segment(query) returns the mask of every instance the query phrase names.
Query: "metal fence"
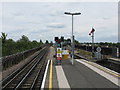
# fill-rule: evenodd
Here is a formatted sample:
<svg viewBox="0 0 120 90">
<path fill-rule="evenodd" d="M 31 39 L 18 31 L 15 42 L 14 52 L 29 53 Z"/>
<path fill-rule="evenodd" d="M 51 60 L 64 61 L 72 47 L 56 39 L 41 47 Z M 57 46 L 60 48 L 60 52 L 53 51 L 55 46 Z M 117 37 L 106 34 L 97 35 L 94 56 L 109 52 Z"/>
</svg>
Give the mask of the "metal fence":
<svg viewBox="0 0 120 90">
<path fill-rule="evenodd" d="M 117 57 L 117 47 L 111 47 L 113 48 L 107 47 L 101 47 L 101 54 L 105 55 L 109 55 L 113 57 Z M 91 52 L 92 52 L 92 46 L 80 45 L 75 45 L 75 48 L 85 50 Z M 97 48 L 95 45 L 94 51 L 96 52 L 96 48 Z M 120 47 L 119 49 L 119 55 L 120 53 Z M 120 54 L 119 57 L 120 59 Z"/>
</svg>

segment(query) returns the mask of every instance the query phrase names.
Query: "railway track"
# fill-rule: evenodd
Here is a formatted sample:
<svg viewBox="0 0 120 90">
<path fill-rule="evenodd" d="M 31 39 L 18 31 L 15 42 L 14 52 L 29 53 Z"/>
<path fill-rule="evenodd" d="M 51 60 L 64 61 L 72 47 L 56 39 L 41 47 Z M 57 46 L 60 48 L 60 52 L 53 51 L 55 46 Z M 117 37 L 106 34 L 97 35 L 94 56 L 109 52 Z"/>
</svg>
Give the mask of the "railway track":
<svg viewBox="0 0 120 90">
<path fill-rule="evenodd" d="M 31 89 L 31 90 L 36 88 L 40 88 L 44 72 L 47 60 L 46 59 L 47 54 L 48 52 L 48 48 L 50 47 L 45 47 L 47 48 L 42 49 L 38 55 L 38 56 L 35 57 L 30 63 L 26 65 L 22 68 L 21 69 L 16 71 L 15 73 L 14 71 L 14 75 L 10 75 L 9 78 L 10 80 L 8 81 L 7 79 L 2 81 L 4 82 L 2 83 L 3 87 L 2 89 L 4 90 L 8 89 L 12 89 L 16 90 L 22 88 L 24 88 Z"/>
<path fill-rule="evenodd" d="M 114 71 L 118 73 L 120 73 L 119 67 L 120 69 L 120 64 L 118 62 L 117 64 L 110 62 L 106 59 L 107 60 L 96 62 L 94 62 L 102 66 Z M 81 59 L 88 60 L 88 59 L 79 55 L 75 54 L 75 58 L 80 58 Z"/>
</svg>

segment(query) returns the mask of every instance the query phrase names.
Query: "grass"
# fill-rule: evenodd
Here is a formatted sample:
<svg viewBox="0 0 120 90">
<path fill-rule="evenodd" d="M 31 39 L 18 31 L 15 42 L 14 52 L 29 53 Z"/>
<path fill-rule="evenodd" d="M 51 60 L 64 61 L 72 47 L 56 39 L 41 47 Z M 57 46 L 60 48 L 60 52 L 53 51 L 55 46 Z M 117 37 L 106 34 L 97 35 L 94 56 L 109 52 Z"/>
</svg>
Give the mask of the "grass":
<svg viewBox="0 0 120 90">
<path fill-rule="evenodd" d="M 92 52 L 89 52 L 81 49 L 77 49 L 76 51 L 75 49 L 75 53 L 80 55 L 84 57 L 89 60 L 95 61 L 95 58 L 92 57 Z M 102 59 L 108 59 L 113 57 L 109 55 L 102 55 Z M 116 59 L 118 59 L 117 57 Z M 114 56 L 114 58 L 115 58 L 115 57 Z"/>
<path fill-rule="evenodd" d="M 79 49 L 74 52 L 88 59 L 89 60 L 93 59 L 92 54 L 93 53 L 80 49 Z"/>
</svg>

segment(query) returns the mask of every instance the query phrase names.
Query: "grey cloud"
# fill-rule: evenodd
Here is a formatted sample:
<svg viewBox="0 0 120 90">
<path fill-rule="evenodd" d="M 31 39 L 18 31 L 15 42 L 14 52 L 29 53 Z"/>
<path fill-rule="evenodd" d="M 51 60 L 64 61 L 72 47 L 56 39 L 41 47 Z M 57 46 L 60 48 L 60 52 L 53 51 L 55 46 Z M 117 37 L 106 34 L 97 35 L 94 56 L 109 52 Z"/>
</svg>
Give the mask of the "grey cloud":
<svg viewBox="0 0 120 90">
<path fill-rule="evenodd" d="M 17 16 L 23 16 L 25 14 L 21 13 L 12 13 L 12 15 Z"/>
<path fill-rule="evenodd" d="M 29 21 L 31 22 L 27 21 L 29 22 L 25 22 L 23 23 L 30 24 L 40 24 L 40 22 L 35 22 Z"/>
<path fill-rule="evenodd" d="M 46 27 L 51 28 L 64 28 L 66 26 L 57 26 L 49 25 Z"/>
<path fill-rule="evenodd" d="M 99 38 L 95 39 L 98 40 L 100 42 L 118 42 L 118 36 L 116 35 L 111 35 L 111 36 Z"/>
<path fill-rule="evenodd" d="M 42 29 L 38 30 L 34 30 L 30 32 L 32 33 L 35 34 L 42 34 L 47 32 L 51 32 L 51 30 L 49 29 Z"/>
<path fill-rule="evenodd" d="M 50 12 L 46 14 L 47 13 L 41 13 L 37 16 L 44 17 L 63 17 L 63 11 L 52 11 L 54 12 Z"/>
<path fill-rule="evenodd" d="M 75 23 L 74 35 L 76 35 L 76 39 L 78 39 L 81 41 L 90 41 L 91 43 L 91 39 L 88 35 L 90 29 L 88 29 L 91 25 L 96 27 L 95 30 L 96 30 L 95 35 L 95 39 L 100 41 L 104 40 L 104 37 L 105 37 L 112 34 L 116 28 L 115 28 L 117 24 L 113 21 L 112 17 L 115 16 L 116 16 L 117 13 L 113 13 L 117 11 L 117 10 L 112 3 L 110 4 L 105 3 L 102 7 L 102 8 L 97 5 L 99 4 L 91 3 L 57 3 L 59 4 L 54 3 L 50 2 L 52 3 L 22 3 L 22 7 L 21 8 L 21 4 L 13 3 L 6 3 L 6 5 L 4 9 L 4 14 L 7 14 L 3 17 L 5 18 L 3 23 L 6 28 L 4 30 L 8 32 L 9 31 L 11 30 L 11 35 L 15 34 L 31 34 L 30 36 L 32 39 L 34 34 L 35 38 L 40 37 L 38 36 L 42 34 L 45 38 L 44 39 L 50 35 L 61 35 L 66 34 L 67 30 L 70 34 L 70 35 L 68 34 L 65 36 L 71 36 L 71 18 L 72 17 L 64 15 L 64 11 L 68 11 L 72 12 L 73 11 L 78 12 L 79 10 L 82 14 L 81 16 L 77 18 L 77 16 L 73 19 L 80 19 L 75 21 L 74 25 Z M 109 23 L 105 23 L 107 22 L 107 19 L 111 19 L 108 21 L 112 21 L 114 22 Z M 84 31 L 79 31 L 78 30 L 80 29 L 80 26 L 82 29 L 82 26 Z M 17 28 L 19 29 L 26 28 L 26 30 L 16 30 Z M 110 40 L 112 41 L 114 39 L 108 38 L 105 39 L 106 40 Z M 54 23 L 54 22 L 59 22 L 63 24 L 58 24 Z M 95 10 L 95 12 L 91 13 L 91 10 Z M 54 24 L 48 24 L 52 22 L 53 21 Z M 120 8 L 120 1 L 119 3 L 119 7 L 117 7 Z M 12 19 L 16 16 L 15 20 Z M 104 15 L 103 12 L 103 7 L 104 9 Z M 120 13 L 120 9 L 119 9 L 119 13 Z M 107 30 L 110 29 L 111 27 L 111 30 Z M 114 4 L 117 5 L 117 4 L 118 3 Z M 21 16 L 23 15 L 24 17 Z M 76 31 L 75 33 L 75 29 L 77 32 Z"/>
<path fill-rule="evenodd" d="M 64 24 L 56 23 L 52 23 L 48 25 L 47 24 L 47 28 L 65 28 L 65 25 Z"/>
<path fill-rule="evenodd" d="M 63 11 L 59 10 L 61 11 L 57 11 L 49 14 L 52 16 L 58 16 L 56 17 L 60 16 L 59 17 L 64 15 Z"/>
<path fill-rule="evenodd" d="M 104 31 L 108 28 L 106 27 L 99 27 L 96 29 L 98 29 L 101 31 L 99 32 Z"/>
<path fill-rule="evenodd" d="M 98 37 L 95 38 L 95 42 L 118 42 L 118 36 L 113 36 L 115 35 L 111 36 L 99 38 L 101 37 L 98 38 Z M 76 34 L 75 39 L 81 42 L 91 42 L 91 38 L 90 37 L 82 36 L 77 36 Z"/>
<path fill-rule="evenodd" d="M 75 39 L 81 42 L 91 42 L 90 39 L 90 37 L 83 36 L 79 36 L 77 35 L 76 34 Z"/>
<path fill-rule="evenodd" d="M 10 34 L 15 33 L 23 33 L 23 32 L 27 30 L 25 29 L 15 29 L 17 30 L 12 30 L 9 32 Z"/>
<path fill-rule="evenodd" d="M 103 20 L 109 20 L 110 18 L 103 17 Z"/>
</svg>

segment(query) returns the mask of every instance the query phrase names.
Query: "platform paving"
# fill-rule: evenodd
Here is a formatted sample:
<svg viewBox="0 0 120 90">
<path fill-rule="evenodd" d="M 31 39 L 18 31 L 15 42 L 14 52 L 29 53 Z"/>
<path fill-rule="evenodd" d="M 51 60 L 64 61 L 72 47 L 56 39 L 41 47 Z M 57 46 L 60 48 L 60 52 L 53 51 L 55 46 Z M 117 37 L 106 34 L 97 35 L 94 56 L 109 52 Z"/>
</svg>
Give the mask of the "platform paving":
<svg viewBox="0 0 120 90">
<path fill-rule="evenodd" d="M 56 64 L 56 62 L 55 58 L 52 58 L 53 62 L 53 78 L 52 80 L 53 84 L 52 88 L 54 89 L 61 90 L 59 89 L 64 90 L 62 89 L 69 90 L 73 89 L 82 90 L 87 90 L 85 89 L 90 90 L 120 90 L 118 86 L 109 80 L 99 74 L 91 69 L 85 65 L 81 63 L 76 61 L 75 59 L 74 64 L 73 66 L 70 61 L 71 60 L 63 60 L 61 64 Z M 49 70 L 48 72 L 46 81 L 46 85 L 45 88 L 48 88 L 49 84 Z M 69 86 L 71 88 L 65 88 L 67 84 L 67 87 Z M 57 71 L 57 70 L 61 70 L 62 71 Z M 66 80 L 63 80 L 64 79 L 66 78 Z M 62 80 L 64 82 L 62 83 Z M 61 72 L 61 77 L 60 75 Z M 63 84 L 59 84 L 61 83 Z M 62 86 L 60 85 L 64 85 Z M 65 87 L 64 89 L 63 87 L 64 87 Z"/>
<path fill-rule="evenodd" d="M 89 68 L 82 64 L 77 62 L 76 60 L 74 63 L 74 65 L 71 65 L 71 63 L 67 61 L 63 61 L 62 67 L 66 76 L 67 79 L 69 83 L 71 88 L 118 88 L 118 86 L 113 83 L 102 76 L 95 72 Z"/>
<path fill-rule="evenodd" d="M 56 67 L 61 66 L 64 72 L 66 78 L 71 89 L 76 89 L 74 88 L 79 89 L 79 88 L 84 89 L 92 89 L 90 90 L 95 89 L 95 90 L 97 89 L 101 89 L 105 90 L 104 89 L 108 90 L 106 89 L 110 90 L 108 89 L 113 90 L 120 90 L 118 89 L 119 87 L 104 77 L 94 71 L 82 64 L 76 61 L 75 61 L 73 66 L 70 61 L 71 60 L 65 60 L 61 62 L 63 63 L 60 65 L 55 64 L 55 60 L 53 66 L 54 67 Z M 56 87 L 55 88 L 59 87 L 57 88 L 62 88 L 59 85 L 59 83 L 58 76 L 52 80 L 54 81 L 54 79 L 57 79 L 58 80 L 56 85 L 58 86 Z M 53 75 L 56 74 L 55 76 L 58 74 L 55 72 L 54 71 Z M 53 82 L 53 87 L 54 87 L 54 83 Z M 62 76 L 61 79 L 63 79 Z"/>
</svg>

